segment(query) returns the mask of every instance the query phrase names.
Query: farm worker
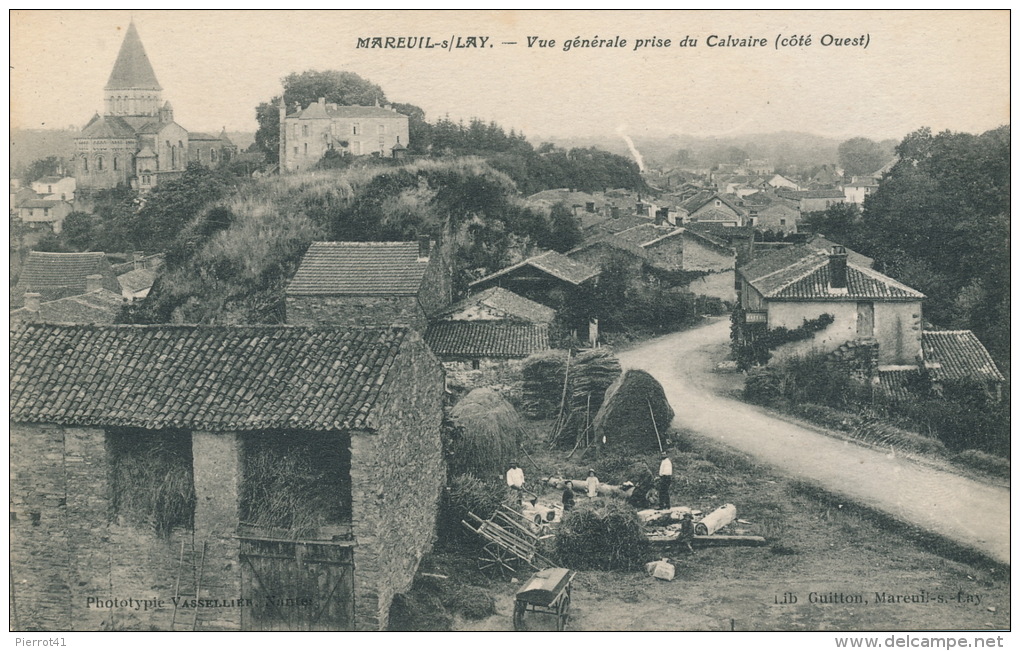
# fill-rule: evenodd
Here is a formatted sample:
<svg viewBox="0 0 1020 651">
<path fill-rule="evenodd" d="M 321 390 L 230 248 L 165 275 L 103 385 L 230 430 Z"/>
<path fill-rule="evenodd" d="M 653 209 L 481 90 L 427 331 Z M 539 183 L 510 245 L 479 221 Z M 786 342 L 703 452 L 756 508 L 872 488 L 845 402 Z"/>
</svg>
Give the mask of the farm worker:
<svg viewBox="0 0 1020 651">
<path fill-rule="evenodd" d="M 515 462 L 510 464 L 510 467 L 506 474 L 506 482 L 509 487 L 518 491 L 522 491 L 525 482 L 523 469 L 519 468 L 518 464 Z"/>
<path fill-rule="evenodd" d="M 568 511 L 572 510 L 575 504 L 575 495 L 573 490 L 572 481 L 566 481 L 564 487 L 562 498 L 562 502 L 564 511 Z"/>
<path fill-rule="evenodd" d="M 595 473 L 594 469 L 590 469 L 586 480 L 587 496 L 591 499 L 596 498 L 599 485 L 599 481 Z"/>
<path fill-rule="evenodd" d="M 671 461 L 667 453 L 662 451 L 661 456 L 661 460 L 658 473 L 658 483 L 659 509 L 663 510 L 670 509 L 670 489 L 672 481 L 673 469 Z"/>
<path fill-rule="evenodd" d="M 689 512 L 683 514 L 681 525 L 680 532 L 676 541 L 676 547 L 678 551 L 685 547 L 690 553 L 694 553 L 691 543 L 695 534 L 692 514 Z"/>
</svg>

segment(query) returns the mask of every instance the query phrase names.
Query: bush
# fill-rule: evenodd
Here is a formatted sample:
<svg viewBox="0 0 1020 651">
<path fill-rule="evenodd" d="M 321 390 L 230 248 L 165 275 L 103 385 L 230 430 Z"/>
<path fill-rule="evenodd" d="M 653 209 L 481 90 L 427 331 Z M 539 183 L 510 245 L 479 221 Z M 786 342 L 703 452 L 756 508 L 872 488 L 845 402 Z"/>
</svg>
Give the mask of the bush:
<svg viewBox="0 0 1020 651">
<path fill-rule="evenodd" d="M 961 452 L 953 457 L 953 461 L 957 463 L 989 474 L 994 476 L 1006 478 L 1010 478 L 1010 460 L 974 449 L 969 449 Z"/>
<path fill-rule="evenodd" d="M 751 402 L 764 405 L 773 405 L 783 396 L 783 385 L 781 376 L 774 368 L 762 367 L 751 370 L 748 374 L 745 381 L 744 394 L 745 399 Z"/>
<path fill-rule="evenodd" d="M 470 475 L 460 475 L 452 478 L 445 492 L 440 511 L 439 526 L 439 538 L 448 543 L 471 543 L 477 541 L 477 537 L 465 529 L 461 522 L 468 519 L 468 511 L 483 519 L 491 517 L 499 507 L 506 495 L 507 489 L 503 482 L 496 480 L 483 480 Z"/>
<path fill-rule="evenodd" d="M 567 513 L 557 530 L 555 544 L 556 554 L 565 566 L 577 569 L 634 569 L 643 563 L 648 543 L 642 526 L 633 508 L 615 500 L 596 499 L 579 505 L 576 509 Z"/>
</svg>

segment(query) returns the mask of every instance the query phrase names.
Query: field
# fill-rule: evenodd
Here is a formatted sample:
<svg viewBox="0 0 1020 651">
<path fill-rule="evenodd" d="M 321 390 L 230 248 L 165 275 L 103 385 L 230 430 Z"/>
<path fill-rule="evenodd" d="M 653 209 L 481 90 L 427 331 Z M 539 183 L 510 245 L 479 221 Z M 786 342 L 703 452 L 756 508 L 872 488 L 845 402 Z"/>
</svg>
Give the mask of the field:
<svg viewBox="0 0 1020 651">
<path fill-rule="evenodd" d="M 672 505 L 686 505 L 707 511 L 727 502 L 735 504 L 742 523 L 733 523 L 722 532 L 763 535 L 769 542 L 765 547 L 704 548 L 675 559 L 677 577 L 671 582 L 658 581 L 641 572 L 582 571 L 575 580 L 569 630 L 743 630 L 822 631 L 831 630 L 1006 629 L 1010 627 L 1009 570 L 948 546 L 936 536 L 919 532 L 850 504 L 838 504 L 809 485 L 777 475 L 750 460 L 683 432 L 670 433 L 679 450 L 673 456 L 676 473 Z M 510 630 L 514 594 L 520 582 L 485 577 L 475 570 L 473 548 L 442 549 L 424 562 L 422 571 L 449 577 L 419 582 L 417 590 L 431 591 L 435 608 L 448 610 L 449 620 L 432 618 L 427 626 L 407 620 L 397 625 L 409 628 L 437 627 L 448 630 Z M 554 468 L 577 475 L 589 465 L 600 467 L 593 458 L 565 460 L 566 452 L 549 449 L 542 439 L 550 423 L 534 423 L 529 451 L 539 467 L 526 462 L 529 481 Z M 547 629 L 553 624 L 534 617 L 528 626 Z M 460 608 L 458 603 L 487 601 L 485 608 Z M 550 490 L 545 499 L 556 502 L 558 495 Z M 642 459 L 654 464 L 654 450 Z M 458 594 L 469 590 L 471 600 Z"/>
</svg>

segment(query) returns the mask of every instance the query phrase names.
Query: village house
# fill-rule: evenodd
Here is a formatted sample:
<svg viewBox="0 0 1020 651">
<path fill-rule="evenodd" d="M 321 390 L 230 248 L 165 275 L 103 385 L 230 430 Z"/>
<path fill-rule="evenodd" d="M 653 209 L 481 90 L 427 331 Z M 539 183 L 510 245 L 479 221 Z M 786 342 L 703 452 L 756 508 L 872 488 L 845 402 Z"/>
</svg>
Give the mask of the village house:
<svg viewBox="0 0 1020 651">
<path fill-rule="evenodd" d="M 821 189 L 807 190 L 802 193 L 800 199 L 800 212 L 804 214 L 812 212 L 822 212 L 837 204 L 846 203 L 845 191 L 838 188 L 823 188 Z"/>
<path fill-rule="evenodd" d="M 744 226 L 746 215 L 743 209 L 738 206 L 739 198 L 734 195 L 727 195 L 715 192 L 707 191 L 698 194 L 682 203 L 679 208 L 684 213 L 683 220 L 685 224 L 691 222 L 709 222 L 722 224 L 728 226 Z"/>
<path fill-rule="evenodd" d="M 880 367 L 877 373 L 876 382 L 886 397 L 894 401 L 908 401 L 917 399 L 910 387 L 922 386 L 926 380 L 935 394 L 941 394 L 947 383 L 970 382 L 983 388 L 987 395 L 999 401 L 1002 396 L 1002 387 L 1005 379 L 985 347 L 971 330 L 927 330 L 922 332 L 922 346 L 923 358 L 916 366 Z"/>
<path fill-rule="evenodd" d="M 409 590 L 419 562 L 435 542 L 437 505 L 446 479 L 441 439 L 444 393 L 443 367 L 416 332 L 408 327 L 176 326 L 21 325 L 12 331 L 10 351 L 11 489 L 10 520 L 12 630 L 382 630 L 394 595 Z M 152 600 L 144 612 L 127 600 Z M 216 607 L 193 607 L 197 598 Z"/>
<path fill-rule="evenodd" d="M 853 177 L 850 182 L 844 183 L 843 188 L 844 196 L 846 202 L 859 205 L 863 204 L 865 199 L 876 192 L 879 186 L 878 180 L 871 177 Z"/>
<path fill-rule="evenodd" d="M 73 207 L 70 202 L 57 199 L 28 199 L 21 202 L 18 211 L 19 218 L 25 225 L 47 225 L 54 233 L 61 234 L 64 220 L 72 211 Z"/>
<path fill-rule="evenodd" d="M 464 321 L 512 321 L 549 324 L 554 320 L 556 313 L 554 309 L 523 297 L 501 287 L 492 287 L 488 289 L 472 295 L 445 309 L 436 317 L 441 320 Z"/>
<path fill-rule="evenodd" d="M 114 322 L 124 304 L 124 297 L 103 287 L 102 283 L 103 277 L 97 274 L 86 277 L 86 293 L 44 302 L 40 300 L 40 294 L 33 292 L 24 293 L 24 306 L 10 311 L 9 320 L 11 324 L 27 322 L 40 323 L 89 323 L 110 324 Z"/>
<path fill-rule="evenodd" d="M 521 380 L 521 367 L 524 359 L 532 354 L 550 349 L 548 324 L 513 321 L 473 320 L 442 320 L 431 323 L 424 336 L 425 341 L 440 360 L 446 370 L 449 387 L 466 390 L 484 386 L 503 385 L 513 385 Z"/>
<path fill-rule="evenodd" d="M 409 118 L 389 106 L 340 106 L 320 98 L 303 109 L 296 105 L 294 112 L 288 114 L 282 99 L 279 107 L 280 125 L 279 152 L 280 170 L 287 172 L 310 169 L 329 151 L 346 152 L 355 156 L 370 155 L 394 157 L 397 149 L 404 151 L 409 141 Z"/>
<path fill-rule="evenodd" d="M 73 202 L 75 197 L 76 185 L 75 177 L 54 175 L 45 176 L 31 183 L 31 189 L 39 195 L 43 199 L 57 200 L 69 202 Z"/>
<path fill-rule="evenodd" d="M 573 260 L 565 255 L 553 251 L 549 251 L 529 258 L 470 283 L 469 287 L 473 292 L 495 287 L 504 287 L 524 297 L 550 307 L 558 309 L 581 289 L 592 286 L 601 271 L 597 268 L 585 263 Z"/>
<path fill-rule="evenodd" d="M 101 252 L 75 253 L 56 253 L 31 251 L 21 271 L 17 283 L 11 292 L 11 307 L 21 307 L 24 303 L 24 295 L 29 292 L 40 294 L 40 301 L 50 301 L 69 296 L 79 295 L 90 291 L 89 276 L 98 275 L 102 278 L 98 283 L 109 292 L 121 293 L 121 287 L 105 254 Z"/>
<path fill-rule="evenodd" d="M 784 345 L 772 353 L 776 360 L 809 353 L 830 353 L 851 340 L 872 340 L 878 343 L 878 365 L 896 365 L 915 364 L 921 357 L 922 293 L 849 259 L 845 247 L 836 245 L 826 252 L 807 246 L 795 246 L 781 249 L 759 256 L 738 270 L 740 285 L 740 305 L 745 316 L 741 328 L 749 336 L 752 327 L 796 329 L 807 321 L 829 313 L 834 319 L 833 323 L 809 339 Z"/>
<path fill-rule="evenodd" d="M 299 325 L 365 325 L 406 324 L 423 331 L 429 319 L 451 303 L 452 271 L 444 247 L 435 245 L 425 236 L 414 242 L 312 242 L 286 290 L 287 323 Z"/>
</svg>

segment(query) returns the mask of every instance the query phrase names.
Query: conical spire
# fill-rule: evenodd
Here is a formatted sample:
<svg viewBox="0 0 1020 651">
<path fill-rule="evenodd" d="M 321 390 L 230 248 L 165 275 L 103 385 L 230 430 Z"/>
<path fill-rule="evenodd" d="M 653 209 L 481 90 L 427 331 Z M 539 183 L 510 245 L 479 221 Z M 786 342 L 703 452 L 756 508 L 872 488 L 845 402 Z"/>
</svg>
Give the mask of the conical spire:
<svg viewBox="0 0 1020 651">
<path fill-rule="evenodd" d="M 110 77 L 104 90 L 126 90 L 131 89 L 162 90 L 157 80 L 136 29 L 132 20 L 129 26 Z"/>
</svg>

